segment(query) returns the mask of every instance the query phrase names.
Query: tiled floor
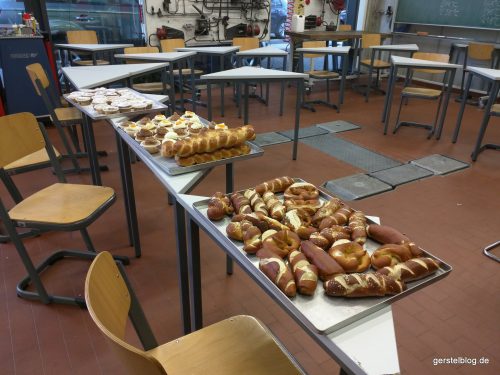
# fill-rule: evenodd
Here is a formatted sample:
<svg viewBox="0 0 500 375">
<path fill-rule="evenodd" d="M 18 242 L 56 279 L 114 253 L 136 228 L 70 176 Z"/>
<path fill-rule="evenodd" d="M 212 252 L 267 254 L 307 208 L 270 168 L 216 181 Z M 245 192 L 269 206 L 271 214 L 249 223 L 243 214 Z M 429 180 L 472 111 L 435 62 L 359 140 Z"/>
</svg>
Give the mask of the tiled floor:
<svg viewBox="0 0 500 375">
<path fill-rule="evenodd" d="M 394 304 L 393 310 L 401 372 L 405 374 L 500 374 L 499 288 L 500 280 L 499 265 L 481 254 L 481 249 L 500 237 L 500 153 L 486 150 L 470 168 L 444 176 L 435 176 L 399 186 L 392 191 L 354 202 L 353 206 L 373 215 L 380 216 L 383 222 L 400 228 L 420 245 L 451 264 L 455 268 L 449 277 Z M 25 273 L 14 247 L 0 244 L 0 374 L 123 374 L 123 369 L 83 309 L 73 307 L 38 304 L 16 298 L 15 285 Z M 181 335 L 172 207 L 168 206 L 165 191 L 142 163 L 136 163 L 133 168 L 143 253 L 141 259 L 133 259 L 127 271 L 159 342 L 170 340 Z M 204 321 L 208 324 L 235 314 L 251 314 L 265 322 L 296 357 L 310 374 L 337 374 L 339 366 L 290 318 L 237 267 L 233 276 L 226 276 L 224 255 L 207 236 L 201 235 L 202 253 Z M 403 128 L 395 135 L 383 136 L 380 118 L 383 102 L 383 96 L 373 95 L 367 105 L 360 95 L 348 90 L 340 113 L 318 105 L 317 112 L 301 111 L 303 127 L 334 120 L 345 120 L 361 126 L 359 130 L 337 134 L 342 138 L 403 163 L 432 154 L 441 154 L 468 162 L 482 112 L 474 107 L 467 107 L 462 133 L 458 143 L 453 145 L 450 140 L 458 108 L 457 103 L 451 102 L 443 137 L 440 141 L 426 139 L 427 133 L 419 129 Z M 301 143 L 297 162 L 291 161 L 291 142 L 266 147 L 264 156 L 237 164 L 235 168 L 235 188 L 240 189 L 279 175 L 297 176 L 319 185 L 328 180 L 364 172 Z M 119 200 L 89 229 L 97 248 L 132 256 L 134 251 L 127 245 L 126 227 L 114 137 L 109 125 L 97 124 L 95 128 L 99 148 L 109 150 L 109 156 L 104 159 L 111 171 L 103 173 L 103 183 L 116 189 Z M 281 119 L 278 115 L 279 87 L 273 87 L 270 107 L 250 100 L 250 118 L 258 133 L 289 130 L 292 126 L 294 113 L 294 87 L 286 99 L 286 113 Z M 44 279 L 51 290 L 71 294 L 82 293 L 87 263 L 74 261 L 59 264 L 45 274 Z M 56 247 L 83 248 L 79 234 L 47 234 L 25 241 L 34 260 L 40 260 Z M 46 184 L 54 178 L 47 170 L 14 177 L 26 195 Z M 194 194 L 207 195 L 224 188 L 224 168 L 217 168 L 195 189 Z M 405 118 L 432 119 L 434 109 L 425 102 L 414 101 L 405 110 Z M 465 356 L 477 359 L 477 365 L 433 365 L 433 359 Z M 486 137 L 493 143 L 500 139 L 499 119 L 492 118 Z M 235 109 L 228 108 L 225 122 L 233 126 L 242 124 Z M 73 182 L 90 182 L 88 174 L 68 178 Z M 489 364 L 478 364 L 481 357 L 489 358 Z M 323 97 L 324 93 L 315 88 L 313 96 Z M 138 343 L 130 330 L 130 342 Z"/>
</svg>

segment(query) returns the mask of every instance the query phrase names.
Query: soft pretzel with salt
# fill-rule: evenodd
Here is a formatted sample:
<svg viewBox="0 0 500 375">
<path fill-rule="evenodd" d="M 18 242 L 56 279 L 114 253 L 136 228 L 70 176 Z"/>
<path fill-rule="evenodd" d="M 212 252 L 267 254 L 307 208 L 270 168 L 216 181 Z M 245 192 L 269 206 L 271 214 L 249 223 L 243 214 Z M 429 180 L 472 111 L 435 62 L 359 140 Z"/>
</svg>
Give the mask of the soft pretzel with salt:
<svg viewBox="0 0 500 375">
<path fill-rule="evenodd" d="M 266 238 L 263 242 L 263 248 L 268 249 L 276 254 L 282 258 L 285 258 L 290 252 L 299 248 L 300 244 L 300 239 L 298 235 L 290 230 L 282 230 Z"/>
<path fill-rule="evenodd" d="M 328 252 L 347 273 L 356 272 L 363 272 L 370 267 L 370 257 L 368 254 L 359 243 L 346 240 L 339 240 L 330 248 Z"/>
<path fill-rule="evenodd" d="M 305 182 L 296 182 L 288 187 L 284 192 L 284 196 L 285 200 L 314 200 L 319 198 L 319 192 L 317 188 L 312 184 Z"/>
<path fill-rule="evenodd" d="M 371 263 L 374 268 L 377 269 L 389 266 L 393 266 L 400 263 L 405 262 L 413 257 L 408 245 L 387 244 L 380 247 L 372 253 L 371 258 Z"/>
</svg>

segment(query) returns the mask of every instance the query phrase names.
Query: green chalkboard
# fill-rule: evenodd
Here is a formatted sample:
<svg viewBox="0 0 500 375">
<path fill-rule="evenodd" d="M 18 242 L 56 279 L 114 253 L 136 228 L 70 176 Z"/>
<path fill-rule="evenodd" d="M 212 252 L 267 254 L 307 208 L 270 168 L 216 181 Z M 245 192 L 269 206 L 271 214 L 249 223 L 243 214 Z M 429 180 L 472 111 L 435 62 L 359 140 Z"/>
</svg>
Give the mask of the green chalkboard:
<svg viewBox="0 0 500 375">
<path fill-rule="evenodd" d="M 500 29 L 500 0 L 399 0 L 396 17 L 396 22 L 401 23 L 436 25 L 442 25 L 477 28 Z"/>
</svg>

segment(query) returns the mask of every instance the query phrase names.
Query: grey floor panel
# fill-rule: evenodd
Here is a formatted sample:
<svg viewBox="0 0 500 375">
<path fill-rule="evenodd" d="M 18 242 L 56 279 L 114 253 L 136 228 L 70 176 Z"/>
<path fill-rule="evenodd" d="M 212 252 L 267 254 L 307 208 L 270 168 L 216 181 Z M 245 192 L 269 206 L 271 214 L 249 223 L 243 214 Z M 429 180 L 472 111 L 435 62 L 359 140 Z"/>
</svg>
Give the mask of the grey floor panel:
<svg viewBox="0 0 500 375">
<path fill-rule="evenodd" d="M 338 179 L 328 181 L 323 185 L 325 189 L 337 196 L 345 200 L 357 200 L 388 191 L 392 190 L 391 186 L 373 177 L 363 174 L 354 175 Z"/>
<path fill-rule="evenodd" d="M 400 185 L 413 181 L 435 175 L 434 173 L 428 170 L 412 164 L 404 164 L 396 167 L 371 173 L 370 172 L 370 176 L 374 177 L 394 187 Z"/>
<path fill-rule="evenodd" d="M 331 156 L 369 172 L 374 172 L 390 168 L 401 165 L 401 163 L 395 160 L 376 153 L 345 140 L 336 137 L 331 134 L 327 136 L 320 136 L 305 138 L 300 141 L 325 153 Z"/>
<path fill-rule="evenodd" d="M 351 123 L 346 121 L 340 120 L 336 120 L 338 121 L 333 121 L 317 124 L 316 126 L 325 130 L 326 130 L 331 133 L 335 133 L 353 130 L 358 129 L 360 129 L 360 126 Z"/>
<path fill-rule="evenodd" d="M 434 154 L 423 158 L 411 161 L 411 164 L 413 164 L 431 171 L 432 172 L 437 175 L 441 175 L 449 173 L 463 169 L 469 167 L 469 164 L 438 154 Z"/>
<path fill-rule="evenodd" d="M 326 130 L 322 129 L 315 126 L 310 126 L 312 127 L 300 128 L 299 131 L 299 139 L 328 134 L 330 133 Z M 294 129 L 286 131 L 278 132 L 278 133 L 289 138 L 289 139 L 293 139 L 294 133 Z"/>
<path fill-rule="evenodd" d="M 265 133 L 257 134 L 254 143 L 262 147 L 271 145 L 289 142 L 291 142 L 291 139 L 275 132 L 268 132 L 270 133 Z"/>
</svg>

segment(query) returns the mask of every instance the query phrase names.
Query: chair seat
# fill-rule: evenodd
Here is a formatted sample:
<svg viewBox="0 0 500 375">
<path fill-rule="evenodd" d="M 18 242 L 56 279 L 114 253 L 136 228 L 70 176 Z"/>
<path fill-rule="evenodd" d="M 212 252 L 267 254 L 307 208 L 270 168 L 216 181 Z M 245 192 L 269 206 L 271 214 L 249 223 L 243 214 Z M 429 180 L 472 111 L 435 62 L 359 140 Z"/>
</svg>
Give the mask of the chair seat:
<svg viewBox="0 0 500 375">
<path fill-rule="evenodd" d="M 72 62 L 76 65 L 85 66 L 90 66 L 94 65 L 93 60 L 76 60 Z M 96 61 L 96 65 L 109 65 L 110 63 L 109 61 L 105 60 L 97 59 Z"/>
<path fill-rule="evenodd" d="M 337 78 L 339 77 L 339 73 L 330 71 L 308 71 L 310 72 L 306 72 L 310 77 L 315 78 L 325 79 L 328 78 L 328 79 L 332 78 Z"/>
<path fill-rule="evenodd" d="M 56 183 L 39 191 L 28 197 L 14 207 L 8 212 L 12 220 L 26 222 L 67 225 L 72 224 L 76 224 L 90 218 L 100 208 L 113 201 L 115 195 L 112 188 L 99 186 L 87 185 Z"/>
<path fill-rule="evenodd" d="M 191 69 L 181 69 L 181 73 L 184 77 L 184 75 L 188 76 L 191 75 Z M 194 75 L 202 75 L 204 72 L 205 71 L 194 69 Z M 179 71 L 178 69 L 173 71 L 174 76 L 179 76 Z"/>
<path fill-rule="evenodd" d="M 23 157 L 5 166 L 4 169 L 7 171 L 19 168 L 30 166 L 35 166 L 39 164 L 50 163 L 50 158 L 45 148 L 41 149 Z M 53 147 L 55 153 L 57 157 L 60 157 L 60 154 L 57 149 Z"/>
<path fill-rule="evenodd" d="M 151 82 L 147 83 L 141 83 L 133 84 L 132 87 L 135 90 L 141 92 L 162 92 L 163 90 L 163 86 L 162 82 Z M 165 88 L 169 90 L 169 85 L 166 85 Z"/>
<path fill-rule="evenodd" d="M 385 69 L 390 68 L 390 63 L 389 63 L 386 61 L 375 59 L 373 63 L 373 67 L 377 69 Z M 371 64 L 371 59 L 363 59 L 365 60 L 361 60 L 361 64 L 366 66 L 370 66 Z"/>
<path fill-rule="evenodd" d="M 75 107 L 62 107 L 58 108 L 55 108 L 54 111 L 59 121 L 79 121 L 82 119 L 81 112 Z"/>
<path fill-rule="evenodd" d="M 440 90 L 430 89 L 426 88 L 410 87 L 405 87 L 402 91 L 402 96 L 407 96 L 433 99 L 437 98 L 441 95 L 442 91 Z"/>
<path fill-rule="evenodd" d="M 491 113 L 492 115 L 499 116 L 500 116 L 500 104 L 494 104 L 491 108 L 490 114 Z"/>
<path fill-rule="evenodd" d="M 148 351 L 147 353 L 159 361 L 169 375 L 185 374 L 222 375 L 246 374 L 273 375 L 287 375 L 300 374 L 280 348 L 277 343 L 264 327 L 255 318 L 248 316 L 236 316 L 217 323 Z"/>
</svg>

